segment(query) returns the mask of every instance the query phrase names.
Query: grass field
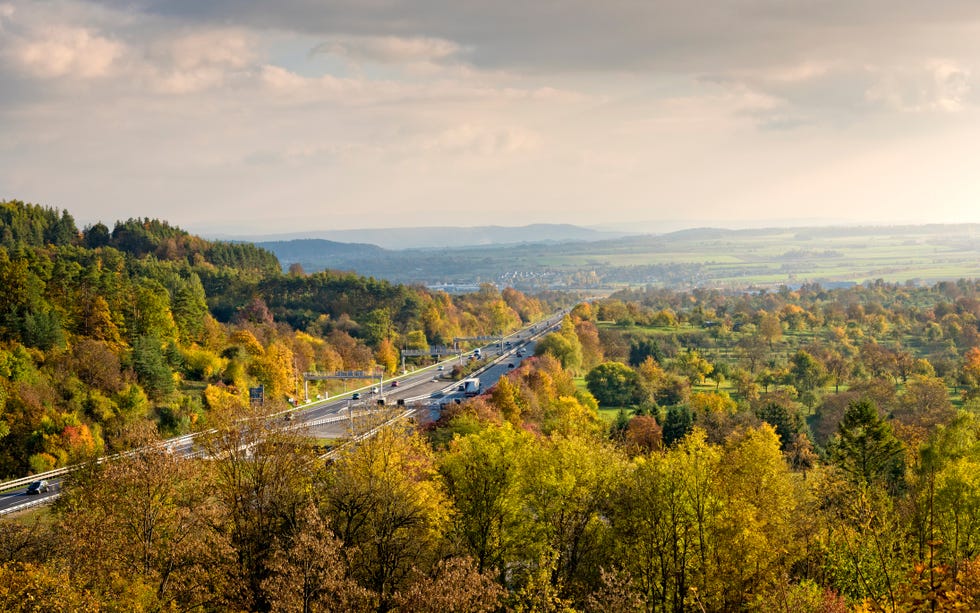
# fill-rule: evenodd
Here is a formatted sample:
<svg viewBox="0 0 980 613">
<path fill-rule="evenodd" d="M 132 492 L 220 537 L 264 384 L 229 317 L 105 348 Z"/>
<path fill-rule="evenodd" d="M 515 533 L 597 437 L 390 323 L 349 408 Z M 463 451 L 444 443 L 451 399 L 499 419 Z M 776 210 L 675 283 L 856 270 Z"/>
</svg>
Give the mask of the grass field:
<svg viewBox="0 0 980 613">
<path fill-rule="evenodd" d="M 334 256 L 300 262 L 310 271 L 331 267 L 403 283 L 477 283 L 489 281 L 522 289 L 575 288 L 592 290 L 642 284 L 669 287 L 711 287 L 740 289 L 749 286 L 773 286 L 806 282 L 833 283 L 858 283 L 880 279 L 891 282 L 916 281 L 926 283 L 950 279 L 980 277 L 980 224 L 949 225 L 788 228 L 733 230 L 704 228 L 657 235 L 641 235 L 608 240 L 545 244 L 489 245 L 433 250 L 390 250 L 369 258 L 355 255 L 339 259 Z"/>
</svg>

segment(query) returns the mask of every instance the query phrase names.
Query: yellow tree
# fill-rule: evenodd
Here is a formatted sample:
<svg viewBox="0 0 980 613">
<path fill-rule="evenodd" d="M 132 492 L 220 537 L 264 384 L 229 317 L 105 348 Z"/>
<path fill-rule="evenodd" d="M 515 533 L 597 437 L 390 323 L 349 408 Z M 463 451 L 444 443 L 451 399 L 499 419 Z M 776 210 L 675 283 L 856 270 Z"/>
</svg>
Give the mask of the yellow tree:
<svg viewBox="0 0 980 613">
<path fill-rule="evenodd" d="M 525 553 L 532 563 L 554 557 L 554 567 L 551 573 L 551 583 L 564 589 L 567 594 L 580 593 L 587 585 L 586 577 L 597 573 L 602 560 L 597 556 L 608 535 L 608 523 L 605 518 L 605 511 L 626 470 L 626 460 L 622 453 L 607 443 L 598 442 L 595 438 L 555 436 L 545 441 L 537 452 L 531 455 L 525 473 L 524 490 L 527 530 Z"/>
<path fill-rule="evenodd" d="M 712 549 L 713 579 L 717 581 L 708 594 L 718 610 L 731 610 L 744 606 L 752 596 L 780 579 L 796 559 L 793 519 L 796 502 L 792 476 L 781 451 L 780 440 L 771 426 L 764 424 L 758 428 L 737 431 L 726 441 L 716 484 L 718 497 L 724 502 L 713 528 L 715 545 Z"/>
<path fill-rule="evenodd" d="M 385 428 L 336 460 L 327 473 L 324 495 L 327 514 L 338 537 L 342 540 L 350 565 L 350 571 L 360 583 L 379 595 L 382 609 L 390 608 L 394 593 L 408 584 L 413 568 L 428 569 L 435 563 L 444 532 L 449 525 L 450 506 L 427 444 L 417 436 L 390 427 Z"/>
<path fill-rule="evenodd" d="M 397 372 L 399 364 L 399 354 L 393 343 L 390 339 L 386 338 L 379 343 L 375 356 L 376 360 L 383 368 L 388 375 L 393 374 Z"/>
<path fill-rule="evenodd" d="M 439 459 L 439 468 L 445 480 L 447 490 L 458 512 L 454 517 L 454 530 L 460 537 L 467 552 L 474 557 L 479 571 L 495 570 L 503 578 L 508 566 L 520 560 L 521 549 L 518 537 L 524 519 L 520 494 L 527 454 L 534 442 L 530 435 L 506 423 L 501 426 L 487 426 L 478 433 L 453 440 L 448 449 Z"/>
<path fill-rule="evenodd" d="M 249 366 L 250 373 L 258 379 L 265 387 L 265 397 L 278 402 L 294 390 L 296 374 L 294 366 L 294 358 L 292 350 L 282 342 L 277 340 L 269 344 L 263 355 L 255 358 Z"/>
</svg>

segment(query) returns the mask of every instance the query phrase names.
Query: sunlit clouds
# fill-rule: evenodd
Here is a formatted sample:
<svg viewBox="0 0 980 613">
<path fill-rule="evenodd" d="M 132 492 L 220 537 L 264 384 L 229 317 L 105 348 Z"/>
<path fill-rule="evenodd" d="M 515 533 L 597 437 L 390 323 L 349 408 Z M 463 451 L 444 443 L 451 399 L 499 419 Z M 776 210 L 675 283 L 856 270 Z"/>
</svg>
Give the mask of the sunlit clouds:
<svg viewBox="0 0 980 613">
<path fill-rule="evenodd" d="M 980 9 L 966 2 L 913 3 L 831 2 L 805 6 L 742 0 L 697 7 L 687 2 L 532 3 L 362 2 L 17 2 L 0 3 L 0 195 L 72 210 L 82 223 L 140 216 L 161 217 L 193 230 L 216 233 L 250 233 L 386 226 L 521 224 L 550 221 L 654 230 L 661 219 L 698 225 L 756 225 L 816 219 L 839 223 L 978 221 L 973 172 L 980 140 L 975 79 L 980 51 Z"/>
</svg>

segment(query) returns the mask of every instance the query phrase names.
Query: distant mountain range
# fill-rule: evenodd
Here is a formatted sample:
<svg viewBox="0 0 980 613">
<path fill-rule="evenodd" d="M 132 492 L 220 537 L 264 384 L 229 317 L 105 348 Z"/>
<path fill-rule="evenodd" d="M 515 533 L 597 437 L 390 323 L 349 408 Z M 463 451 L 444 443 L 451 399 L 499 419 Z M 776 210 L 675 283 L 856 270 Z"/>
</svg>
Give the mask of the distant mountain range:
<svg viewBox="0 0 980 613">
<path fill-rule="evenodd" d="M 533 224 L 519 227 L 495 226 L 391 228 L 316 231 L 273 235 L 224 237 L 234 240 L 245 240 L 262 244 L 269 244 L 306 239 L 318 239 L 346 243 L 370 244 L 389 249 L 446 248 L 533 243 L 537 244 L 560 243 L 574 241 L 595 241 L 625 236 L 625 232 L 597 230 L 569 224 Z"/>
<path fill-rule="evenodd" d="M 478 228 L 426 228 L 383 230 L 338 231 L 350 236 L 371 236 L 382 245 L 308 238 L 257 242 L 277 256 L 284 269 L 298 263 L 309 273 L 325 269 L 344 270 L 401 283 L 470 285 L 488 282 L 525 290 L 617 287 L 625 284 L 682 287 L 714 287 L 777 286 L 781 284 L 861 282 L 868 279 L 929 282 L 940 279 L 980 278 L 980 224 L 907 226 L 789 227 L 748 229 L 694 228 L 658 234 L 614 235 L 569 225 L 541 225 L 512 228 L 493 226 Z"/>
</svg>

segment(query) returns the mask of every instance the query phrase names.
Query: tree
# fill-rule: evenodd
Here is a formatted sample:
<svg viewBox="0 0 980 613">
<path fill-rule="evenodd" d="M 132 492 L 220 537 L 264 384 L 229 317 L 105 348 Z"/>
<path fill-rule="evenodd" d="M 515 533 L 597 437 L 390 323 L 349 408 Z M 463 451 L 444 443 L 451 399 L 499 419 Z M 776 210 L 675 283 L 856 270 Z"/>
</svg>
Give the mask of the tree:
<svg viewBox="0 0 980 613">
<path fill-rule="evenodd" d="M 790 373 L 793 378 L 795 387 L 802 392 L 809 392 L 821 386 L 826 376 L 826 370 L 823 365 L 809 353 L 803 350 L 798 350 L 790 360 L 791 364 Z"/>
<path fill-rule="evenodd" d="M 630 367 L 618 362 L 605 362 L 590 370 L 585 378 L 589 391 L 599 402 L 603 406 L 609 407 L 633 405 L 641 399 L 642 393 L 638 374 Z"/>
<path fill-rule="evenodd" d="M 692 413 L 688 407 L 684 405 L 673 405 L 668 408 L 666 414 L 663 427 L 663 437 L 664 445 L 671 446 L 676 442 L 682 439 L 690 433 L 693 427 L 694 422 Z"/>
<path fill-rule="evenodd" d="M 431 453 L 420 438 L 388 427 L 338 458 L 327 473 L 325 507 L 337 534 L 341 538 L 354 578 L 380 596 L 380 610 L 390 609 L 394 593 L 408 585 L 414 567 L 424 571 L 435 563 L 437 550 L 448 524 L 450 506 L 431 458 Z"/>
<path fill-rule="evenodd" d="M 877 484 L 893 476 L 895 472 L 901 469 L 901 459 L 902 445 L 894 435 L 890 426 L 879 416 L 876 406 L 870 401 L 862 400 L 849 404 L 846 408 L 836 436 L 830 447 L 831 457 L 835 464 L 857 482 L 867 485 Z"/>
<path fill-rule="evenodd" d="M 399 361 L 399 355 L 397 350 L 391 340 L 386 338 L 379 343 L 375 356 L 378 362 L 384 369 L 386 374 L 393 375 L 398 371 Z"/>
<path fill-rule="evenodd" d="M 104 224 L 100 222 L 86 228 L 83 233 L 85 246 L 91 249 L 94 249 L 108 245 L 110 241 L 110 235 L 108 227 Z"/>
<path fill-rule="evenodd" d="M 554 567 L 551 574 L 551 585 L 561 586 L 567 595 L 582 591 L 588 584 L 589 578 L 597 576 L 602 558 L 598 556 L 608 528 L 603 514 L 626 469 L 625 458 L 613 447 L 585 437 L 556 437 L 546 440 L 529 459 L 522 486 L 528 537 L 524 544 L 525 557 L 534 560 L 548 560 L 554 555 Z"/>
<path fill-rule="evenodd" d="M 312 477 L 310 468 L 314 459 L 309 441 L 289 432 L 276 429 L 261 415 L 252 415 L 243 420 L 240 415 L 211 415 L 217 423 L 216 428 L 198 437 L 200 444 L 215 461 L 209 463 L 213 486 L 210 493 L 220 504 L 221 514 L 218 524 L 234 548 L 236 559 L 234 578 L 227 583 L 228 596 L 235 608 L 251 610 L 270 608 L 269 596 L 263 585 L 271 574 L 270 564 L 277 540 L 281 542 L 300 523 L 298 519 L 309 500 Z"/>
<path fill-rule="evenodd" d="M 582 367 L 590 369 L 603 362 L 603 351 L 597 328 L 593 322 L 585 320 L 575 324 L 576 334 L 580 342 L 582 349 L 583 360 Z"/>
<path fill-rule="evenodd" d="M 521 502 L 519 495 L 528 448 L 533 442 L 527 433 L 515 430 L 507 423 L 502 426 L 488 426 L 478 433 L 453 440 L 448 449 L 439 459 L 439 469 L 445 480 L 447 491 L 458 513 L 455 517 L 454 530 L 460 537 L 468 553 L 474 557 L 478 573 L 494 569 L 503 579 L 508 564 L 517 560 L 520 553 L 517 536 L 523 519 Z"/>
<path fill-rule="evenodd" d="M 779 402 L 767 402 L 758 412 L 758 418 L 771 426 L 780 440 L 782 451 L 788 451 L 802 429 L 802 424 L 798 414 Z"/>
<path fill-rule="evenodd" d="M 177 327 L 171 311 L 169 293 L 157 280 L 145 279 L 134 288 L 134 294 L 127 303 L 126 324 L 129 337 L 135 339 L 144 336 L 153 336 L 165 340 L 171 340 L 177 338 Z"/>
<path fill-rule="evenodd" d="M 914 375 L 907 384 L 905 392 L 899 399 L 898 405 L 892 415 L 898 420 L 906 424 L 916 426 L 923 429 L 931 429 L 940 424 L 944 424 L 952 421 L 956 413 L 950 400 L 945 381 L 938 378 L 919 375 Z"/>
<path fill-rule="evenodd" d="M 447 612 L 470 613 L 490 613 L 498 609 L 505 592 L 489 573 L 479 571 L 470 558 L 456 558 L 440 561 L 429 575 L 423 575 L 416 580 L 405 590 L 395 594 L 394 603 L 397 610 L 407 613 L 443 613 Z"/>
<path fill-rule="evenodd" d="M 967 387 L 967 396 L 972 397 L 980 395 L 980 347 L 974 347 L 967 351 L 963 358 L 962 371 L 962 378 Z"/>
<path fill-rule="evenodd" d="M 550 333 L 535 345 L 535 356 L 549 354 L 559 360 L 563 367 L 571 371 L 576 371 L 581 367 L 583 358 L 582 346 L 571 320 L 566 316 L 562 324 L 560 332 Z"/>
<path fill-rule="evenodd" d="M 654 417 L 639 415 L 629 420 L 624 437 L 625 443 L 641 453 L 650 453 L 661 450 L 663 446 L 663 430 Z"/>
<path fill-rule="evenodd" d="M 186 342 L 200 340 L 205 329 L 205 321 L 209 316 L 205 291 L 198 275 L 192 274 L 176 291 L 173 297 L 173 304 L 172 311 L 181 339 Z"/>
<path fill-rule="evenodd" d="M 233 557 L 227 538 L 214 527 L 220 523 L 208 479 L 193 461 L 182 459 L 153 444 L 153 436 L 140 433 L 135 441 L 137 450 L 133 453 L 116 456 L 96 467 L 82 467 L 57 506 L 62 519 L 61 527 L 70 538 L 64 544 L 64 554 L 79 584 L 98 585 L 100 590 L 119 590 L 118 576 L 128 577 L 133 584 L 146 586 L 151 598 L 161 609 L 190 607 L 219 603 Z"/>
<path fill-rule="evenodd" d="M 16 563 L 0 564 L 0 606 L 0 610 L 12 613 L 39 613 L 45 611 L 100 611 L 100 602 L 96 595 L 72 581 L 67 581 L 64 572 L 54 564 Z"/>
<path fill-rule="evenodd" d="M 374 611 L 374 603 L 370 593 L 348 577 L 341 549 L 341 543 L 330 530 L 314 504 L 308 504 L 301 509 L 298 519 L 299 524 L 287 541 L 277 539 L 268 564 L 269 576 L 261 583 L 273 612 L 300 611 L 304 613 L 319 611 Z"/>
<path fill-rule="evenodd" d="M 160 401 L 175 391 L 173 372 L 165 360 L 162 344 L 159 338 L 155 336 L 142 336 L 135 340 L 133 346 L 133 367 L 141 384 L 151 398 Z"/>
<path fill-rule="evenodd" d="M 760 335 L 768 344 L 770 352 L 772 351 L 775 342 L 779 341 L 782 337 L 783 332 L 781 323 L 778 314 L 766 313 L 760 318 L 758 326 L 758 331 Z"/>
<path fill-rule="evenodd" d="M 687 378 L 692 385 L 703 383 L 705 377 L 711 374 L 714 367 L 695 350 L 689 350 L 677 356 L 674 361 L 674 367 L 678 373 Z"/>
</svg>

